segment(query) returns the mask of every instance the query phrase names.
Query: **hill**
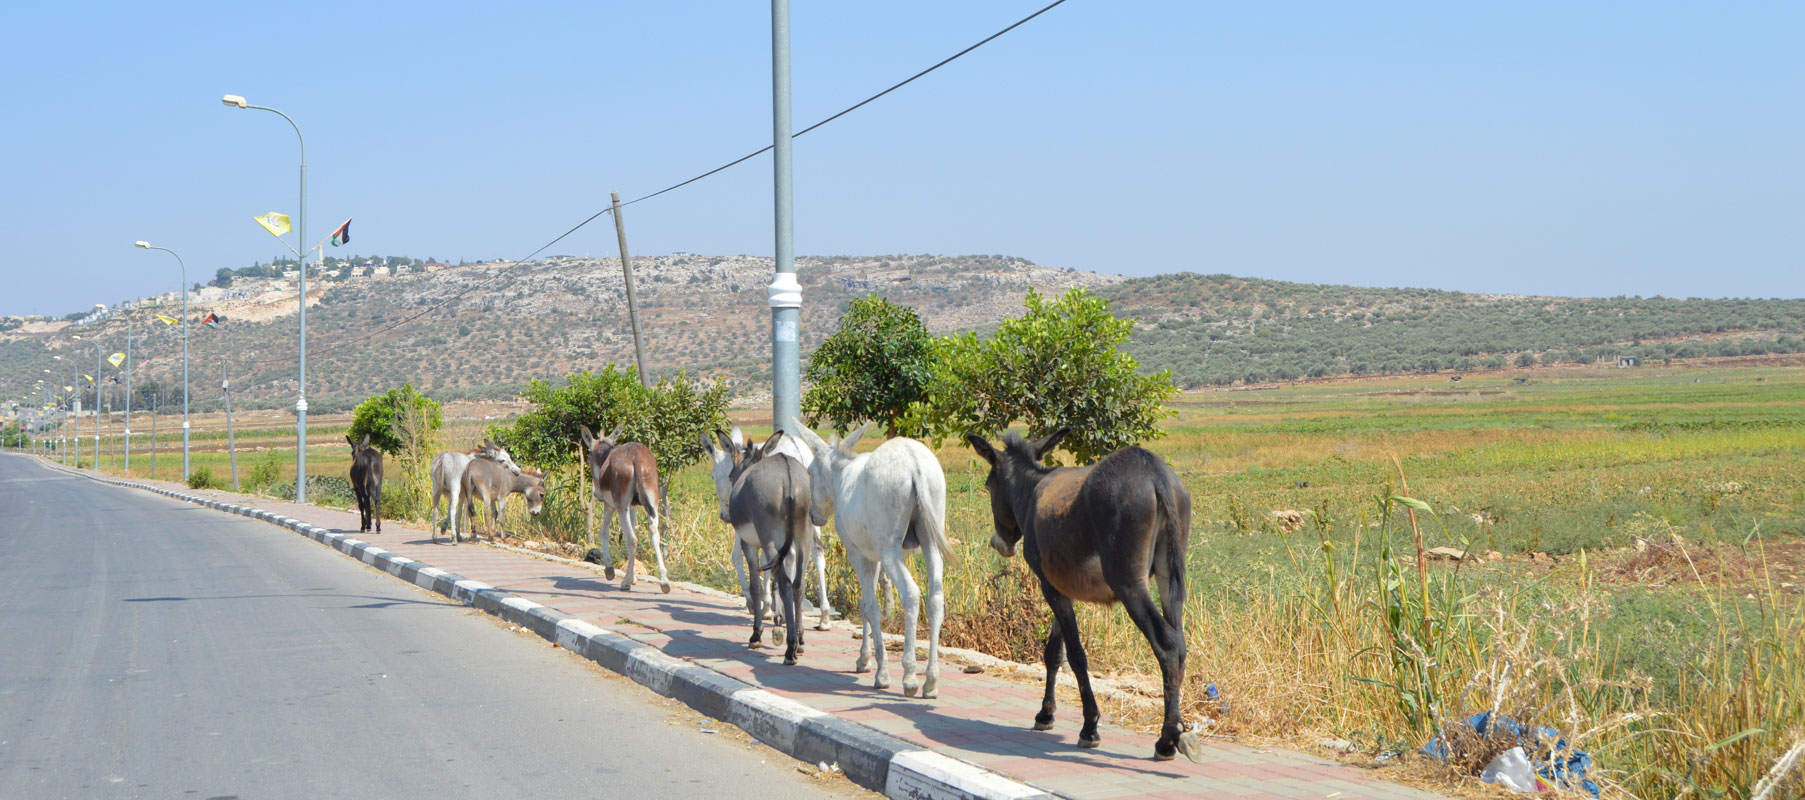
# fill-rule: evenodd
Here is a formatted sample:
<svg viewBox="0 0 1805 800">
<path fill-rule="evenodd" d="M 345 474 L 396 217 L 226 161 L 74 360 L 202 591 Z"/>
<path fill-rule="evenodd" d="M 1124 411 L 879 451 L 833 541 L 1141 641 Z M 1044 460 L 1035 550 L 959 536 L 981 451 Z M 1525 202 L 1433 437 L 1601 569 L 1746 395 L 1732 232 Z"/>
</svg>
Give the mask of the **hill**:
<svg viewBox="0 0 1805 800">
<path fill-rule="evenodd" d="M 1327 376 L 1463 370 L 1543 363 L 1584 363 L 1628 357 L 1646 363 L 1705 356 L 1751 355 L 1805 350 L 1805 300 L 1757 299 L 1573 298 L 1478 294 L 1420 289 L 1380 289 L 1183 273 L 1125 280 L 1100 290 L 1118 313 L 1137 317 L 1141 325 L 1127 347 L 1148 368 L 1171 368 L 1180 386 L 1222 385 Z"/>
<path fill-rule="evenodd" d="M 1182 387 L 1331 376 L 1474 369 L 1512 364 L 1584 362 L 1628 356 L 1646 361 L 1805 350 L 1805 300 L 1526 297 L 1308 284 L 1190 273 L 1133 278 L 1049 268 L 1008 256 L 799 257 L 798 272 L 805 289 L 804 354 L 831 332 L 846 301 L 869 291 L 916 308 L 934 333 L 989 328 L 1017 312 L 1029 286 L 1049 294 L 1084 285 L 1110 300 L 1117 313 L 1140 318 L 1128 347 L 1148 369 L 1171 369 Z M 409 380 L 442 400 L 511 398 L 527 381 L 634 359 L 618 260 L 554 257 L 513 266 L 497 263 L 403 271 L 395 277 L 336 277 L 309 285 L 309 402 L 316 411 L 346 408 L 364 397 Z M 769 257 L 674 255 L 635 259 L 636 286 L 650 367 L 655 372 L 728 379 L 740 395 L 755 399 L 768 391 L 769 315 L 765 291 L 774 265 Z M 39 395 L 32 382 L 50 376 L 52 385 L 72 384 L 95 370 L 95 354 L 123 351 L 126 328 L 134 328 L 135 406 L 147 405 L 152 394 L 179 404 L 181 353 L 179 328 L 155 322 L 155 315 L 180 313 L 168 296 L 89 320 L 41 319 L 0 331 L 0 400 Z M 217 407 L 222 374 L 231 376 L 235 400 L 248 407 L 288 407 L 295 397 L 295 286 L 273 278 L 210 288 L 190 299 L 195 320 L 211 309 L 228 320 L 221 328 L 191 327 L 191 379 L 197 408 Z"/>
</svg>

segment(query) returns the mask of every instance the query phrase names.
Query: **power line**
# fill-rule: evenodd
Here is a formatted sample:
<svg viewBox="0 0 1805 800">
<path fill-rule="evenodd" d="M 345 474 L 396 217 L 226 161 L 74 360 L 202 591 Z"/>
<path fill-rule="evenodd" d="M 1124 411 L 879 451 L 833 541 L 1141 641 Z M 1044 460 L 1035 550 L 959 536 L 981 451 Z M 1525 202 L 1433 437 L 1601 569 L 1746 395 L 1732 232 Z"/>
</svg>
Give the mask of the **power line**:
<svg viewBox="0 0 1805 800">
<path fill-rule="evenodd" d="M 1068 0 L 1055 0 L 1049 4 L 962 50 L 907 78 L 793 134 L 792 139 L 802 136 L 842 117 L 944 66 L 1015 29 Z M 611 212 L 612 207 L 605 207 L 524 257 L 513 262 L 485 280 L 459 291 L 440 303 L 367 333 L 360 334 L 359 339 L 376 336 L 443 309 L 471 292 L 478 290 L 509 274 L 515 269 L 600 217 Z M 760 149 L 688 179 L 622 204 L 623 207 L 647 200 L 710 177 L 773 150 L 775 145 L 768 145 Z M 358 340 L 350 339 L 314 350 L 315 357 L 330 353 Z M 296 357 L 286 357 L 254 363 L 253 368 L 259 365 L 280 365 L 295 361 Z"/>
</svg>

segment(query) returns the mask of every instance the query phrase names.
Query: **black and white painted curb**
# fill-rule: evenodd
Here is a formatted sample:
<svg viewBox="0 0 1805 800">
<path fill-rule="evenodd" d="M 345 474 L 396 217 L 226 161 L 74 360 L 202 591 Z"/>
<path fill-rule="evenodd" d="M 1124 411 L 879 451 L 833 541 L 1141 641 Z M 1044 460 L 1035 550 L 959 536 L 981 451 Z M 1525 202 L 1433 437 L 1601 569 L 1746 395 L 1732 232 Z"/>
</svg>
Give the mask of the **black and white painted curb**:
<svg viewBox="0 0 1805 800">
<path fill-rule="evenodd" d="M 898 800 L 1051 800 L 1053 794 L 780 696 L 665 653 L 654 647 L 480 582 L 395 554 L 353 537 L 274 513 L 144 484 L 76 473 L 105 483 L 146 490 L 188 502 L 282 526 L 401 579 L 530 630 L 568 650 L 707 715 L 734 724 L 768 746 L 808 763 L 837 763 L 844 774 L 855 783 Z"/>
</svg>

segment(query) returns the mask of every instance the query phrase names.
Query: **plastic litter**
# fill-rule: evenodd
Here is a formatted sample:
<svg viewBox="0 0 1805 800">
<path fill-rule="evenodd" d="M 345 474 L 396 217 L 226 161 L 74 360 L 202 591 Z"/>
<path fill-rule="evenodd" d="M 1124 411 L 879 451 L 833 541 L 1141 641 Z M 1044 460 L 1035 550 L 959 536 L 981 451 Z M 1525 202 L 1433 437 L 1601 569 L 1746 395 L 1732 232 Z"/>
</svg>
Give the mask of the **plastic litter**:
<svg viewBox="0 0 1805 800">
<path fill-rule="evenodd" d="M 1495 716 L 1489 711 L 1472 716 L 1455 724 L 1470 729 L 1482 737 L 1497 735 L 1509 735 L 1524 750 L 1526 762 L 1528 752 L 1549 752 L 1549 758 L 1545 761 L 1539 759 L 1533 762 L 1536 774 L 1549 784 L 1565 788 L 1581 788 L 1597 799 L 1600 791 L 1596 783 L 1585 777 L 1593 761 L 1586 752 L 1570 748 L 1557 729 L 1546 726 L 1530 728 L 1506 716 Z M 1418 751 L 1438 760 L 1445 760 L 1450 754 L 1443 735 L 1436 735 Z"/>
<path fill-rule="evenodd" d="M 1510 790 L 1519 793 L 1530 793 L 1542 790 L 1543 786 L 1529 762 L 1527 756 L 1521 746 L 1511 748 L 1493 759 L 1483 770 L 1480 777 L 1483 782 L 1501 785 Z"/>
</svg>

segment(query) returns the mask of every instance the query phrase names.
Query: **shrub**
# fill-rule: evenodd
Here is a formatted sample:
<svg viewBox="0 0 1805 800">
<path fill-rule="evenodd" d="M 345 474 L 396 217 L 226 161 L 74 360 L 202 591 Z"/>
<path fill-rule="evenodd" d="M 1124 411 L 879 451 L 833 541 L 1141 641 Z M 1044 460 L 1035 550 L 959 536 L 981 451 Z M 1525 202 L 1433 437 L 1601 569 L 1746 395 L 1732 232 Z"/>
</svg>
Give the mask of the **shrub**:
<svg viewBox="0 0 1805 800">
<path fill-rule="evenodd" d="M 221 483 L 213 474 L 209 467 L 202 466 L 193 469 L 190 473 L 186 483 L 188 488 L 198 490 L 223 488 Z"/>
<path fill-rule="evenodd" d="M 282 461 L 281 454 L 275 450 L 266 450 L 251 468 L 248 481 L 245 486 L 248 491 L 264 491 L 276 484 L 280 479 L 281 465 Z"/>
<path fill-rule="evenodd" d="M 405 428 L 412 409 L 418 413 L 417 426 L 423 428 L 422 433 L 428 435 L 443 427 L 442 405 L 438 401 L 424 395 L 410 383 L 367 398 L 355 408 L 353 422 L 347 432 L 353 440 L 360 440 L 366 433 L 371 439 L 371 446 L 389 455 L 400 454 L 408 445 L 396 425 L 399 421 Z"/>
<path fill-rule="evenodd" d="M 635 370 L 608 365 L 600 372 L 583 372 L 566 375 L 566 387 L 556 387 L 535 378 L 521 396 L 535 407 L 508 426 L 491 426 L 490 435 L 522 463 L 549 468 L 574 462 L 580 442 L 579 427 L 586 425 L 599 436 L 622 426 L 621 441 L 641 442 L 655 453 L 659 473 L 669 481 L 677 471 L 702 457 L 702 436 L 727 425 L 728 386 L 718 381 L 704 388 L 688 380 L 681 371 L 675 378 L 661 377 L 654 388 L 642 388 Z"/>
<path fill-rule="evenodd" d="M 912 403 L 924 401 L 935 363 L 932 338 L 916 312 L 873 294 L 849 302 L 836 330 L 810 356 L 805 377 L 810 385 L 802 400 L 802 410 L 808 424 L 815 425 L 826 419 L 841 433 L 867 419 L 884 422 L 888 435 L 921 435 L 918 426 L 904 425 L 904 416 Z"/>
</svg>

